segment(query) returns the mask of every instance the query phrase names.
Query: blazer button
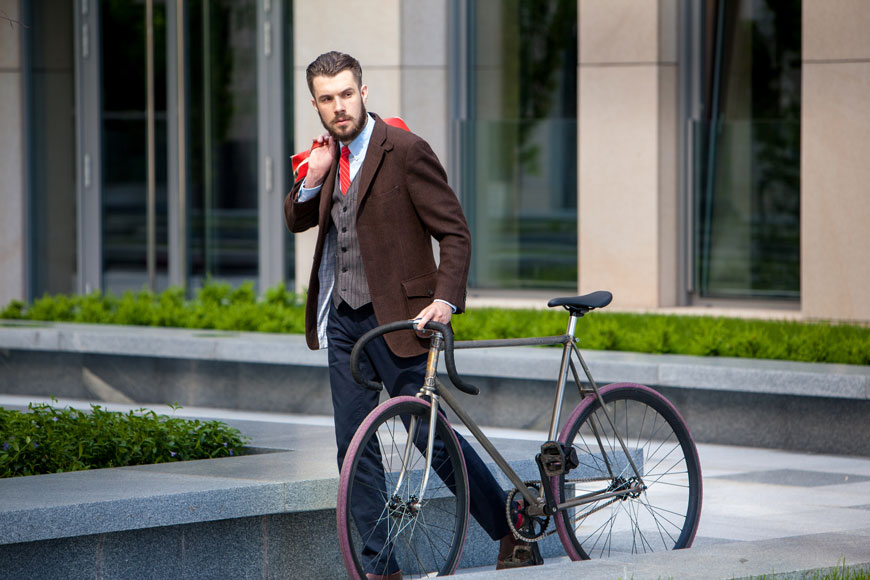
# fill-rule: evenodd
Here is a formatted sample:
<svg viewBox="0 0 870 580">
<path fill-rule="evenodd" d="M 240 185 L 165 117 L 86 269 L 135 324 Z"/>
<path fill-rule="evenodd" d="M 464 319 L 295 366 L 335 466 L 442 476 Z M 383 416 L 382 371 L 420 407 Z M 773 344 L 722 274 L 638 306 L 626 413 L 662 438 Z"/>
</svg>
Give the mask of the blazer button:
<svg viewBox="0 0 870 580">
<path fill-rule="evenodd" d="M 430 297 L 432 297 L 434 295 L 434 291 L 430 289 L 427 291 L 427 295 Z"/>
</svg>

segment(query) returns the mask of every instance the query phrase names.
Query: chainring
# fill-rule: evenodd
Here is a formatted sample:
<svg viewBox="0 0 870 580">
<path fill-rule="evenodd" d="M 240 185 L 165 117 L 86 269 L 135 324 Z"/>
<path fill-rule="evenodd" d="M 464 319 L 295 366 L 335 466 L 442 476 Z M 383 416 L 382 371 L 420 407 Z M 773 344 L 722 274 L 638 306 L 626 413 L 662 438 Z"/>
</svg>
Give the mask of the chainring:
<svg viewBox="0 0 870 580">
<path fill-rule="evenodd" d="M 536 542 L 547 535 L 547 530 L 550 520 L 550 516 L 529 516 L 526 510 L 525 501 L 516 488 L 508 494 L 506 502 L 506 514 L 509 527 L 515 538 L 524 540 L 528 542 Z M 525 481 L 526 487 L 537 495 L 540 491 L 540 483 L 536 481 Z"/>
</svg>

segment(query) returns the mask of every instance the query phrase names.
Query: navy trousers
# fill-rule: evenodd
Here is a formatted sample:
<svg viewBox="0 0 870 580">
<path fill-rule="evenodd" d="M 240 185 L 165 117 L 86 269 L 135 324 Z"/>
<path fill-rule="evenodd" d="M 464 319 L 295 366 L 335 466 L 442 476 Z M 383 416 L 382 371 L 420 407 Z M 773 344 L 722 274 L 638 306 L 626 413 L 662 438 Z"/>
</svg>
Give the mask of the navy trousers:
<svg viewBox="0 0 870 580">
<path fill-rule="evenodd" d="M 340 471 L 347 450 L 357 429 L 368 414 L 378 404 L 379 394 L 356 383 L 350 372 L 350 353 L 356 341 L 364 334 L 378 325 L 371 304 L 355 310 L 342 301 L 339 306 L 331 306 L 327 329 L 329 370 L 333 404 L 338 465 Z M 458 433 L 457 435 L 468 469 L 471 513 L 493 540 L 497 540 L 509 533 L 505 515 L 506 494 L 476 452 Z M 398 357 L 390 351 L 382 336 L 368 344 L 360 363 L 366 375 L 382 381 L 391 397 L 402 395 L 414 396 L 418 391 L 425 376 L 426 354 L 410 358 Z M 382 546 L 367 546 L 363 554 L 370 554 L 371 560 L 364 565 L 369 573 L 390 574 L 398 569 L 396 562 L 379 560 L 377 556 Z M 380 498 L 368 493 L 365 498 L 354 498 L 354 502 L 360 510 L 377 516 L 383 508 Z M 357 522 L 374 520 L 355 514 Z"/>
</svg>

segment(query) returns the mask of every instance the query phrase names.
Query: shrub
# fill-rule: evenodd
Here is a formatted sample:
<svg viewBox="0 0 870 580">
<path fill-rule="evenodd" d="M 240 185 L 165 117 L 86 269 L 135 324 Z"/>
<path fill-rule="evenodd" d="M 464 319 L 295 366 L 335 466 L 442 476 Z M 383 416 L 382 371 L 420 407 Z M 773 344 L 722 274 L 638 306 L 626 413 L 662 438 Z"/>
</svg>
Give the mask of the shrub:
<svg viewBox="0 0 870 580">
<path fill-rule="evenodd" d="M 0 408 L 0 478 L 105 468 L 242 455 L 247 438 L 236 429 L 217 421 L 190 420 L 159 415 L 152 411 L 141 409 L 124 413 L 108 411 L 92 403 L 90 411 L 54 407 L 47 404 L 31 404 L 28 412 Z"/>
<path fill-rule="evenodd" d="M 604 310 L 588 314 L 576 328 L 582 348 L 590 349 L 754 358 L 870 365 L 870 327 L 826 322 L 798 322 L 610 312 Z M 172 288 L 156 295 L 148 291 L 128 292 L 120 297 L 97 292 L 82 296 L 44 296 L 29 306 L 14 300 L 0 312 L 0 318 L 139 325 L 282 333 L 304 333 L 304 309 L 299 298 L 281 283 L 258 297 L 250 281 L 235 289 L 228 284 L 208 280 L 189 301 L 181 288 Z M 478 308 L 453 318 L 457 339 L 464 340 L 560 335 L 565 331 L 566 318 L 563 310 L 510 310 L 494 308 Z"/>
</svg>

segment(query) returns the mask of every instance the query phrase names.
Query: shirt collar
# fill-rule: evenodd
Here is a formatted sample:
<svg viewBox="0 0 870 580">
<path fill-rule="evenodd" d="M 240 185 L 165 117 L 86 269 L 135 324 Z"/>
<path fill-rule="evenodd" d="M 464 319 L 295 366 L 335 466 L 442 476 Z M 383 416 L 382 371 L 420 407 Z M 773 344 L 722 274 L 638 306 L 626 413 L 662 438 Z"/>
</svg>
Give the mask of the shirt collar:
<svg viewBox="0 0 870 580">
<path fill-rule="evenodd" d="M 375 120 L 371 115 L 367 113 L 367 121 L 361 133 L 348 145 L 351 155 L 355 159 L 357 159 L 364 155 L 367 149 L 374 128 Z"/>
</svg>

